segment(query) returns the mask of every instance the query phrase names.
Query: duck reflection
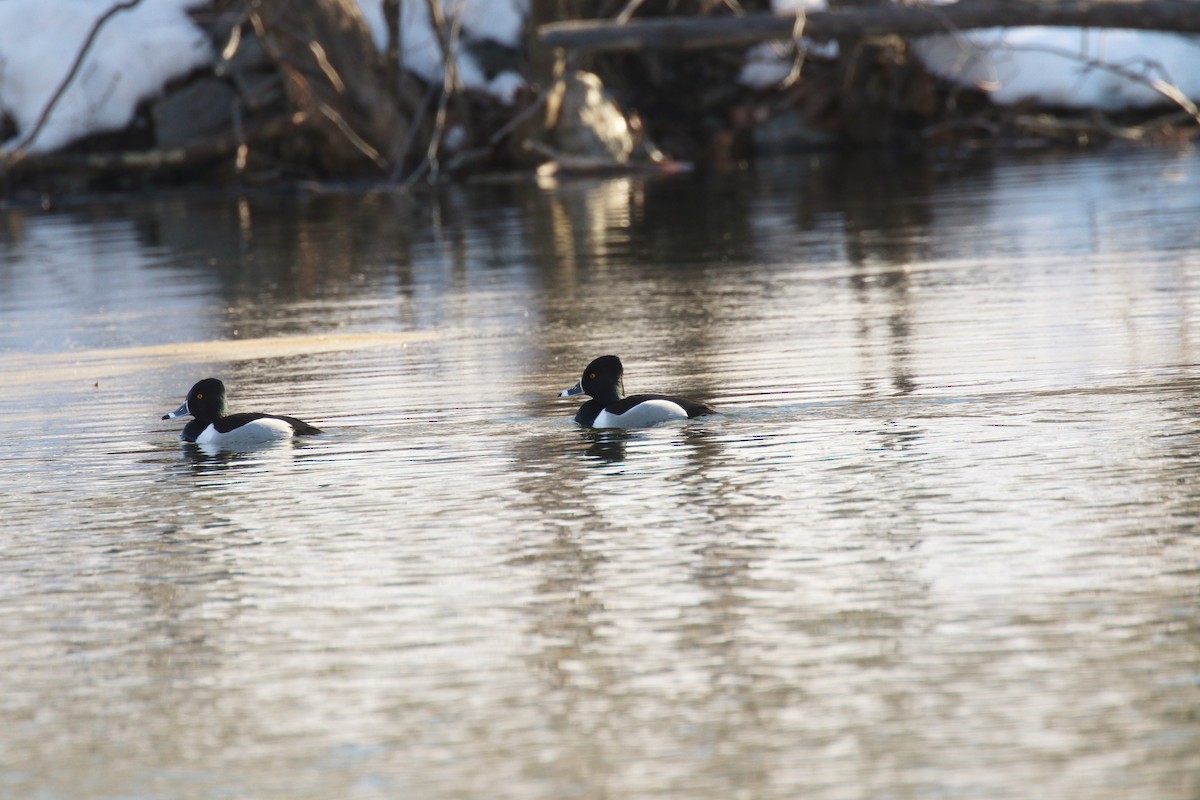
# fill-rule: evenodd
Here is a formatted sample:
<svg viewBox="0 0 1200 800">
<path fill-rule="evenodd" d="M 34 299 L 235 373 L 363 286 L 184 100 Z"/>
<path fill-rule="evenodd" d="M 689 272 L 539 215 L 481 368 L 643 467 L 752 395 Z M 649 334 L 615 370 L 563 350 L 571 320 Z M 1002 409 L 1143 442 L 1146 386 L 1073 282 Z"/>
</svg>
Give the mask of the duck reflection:
<svg viewBox="0 0 1200 800">
<path fill-rule="evenodd" d="M 291 463 L 298 452 L 307 448 L 290 441 L 284 441 L 242 447 L 238 449 L 227 449 L 217 445 L 186 442 L 180 444 L 181 459 L 191 472 L 198 476 L 208 476 L 223 475 L 223 481 L 235 476 L 267 473 Z"/>
<path fill-rule="evenodd" d="M 588 457 L 594 460 L 610 464 L 620 464 L 625 462 L 626 456 L 626 446 L 635 434 L 621 429 L 585 429 L 580 432 L 581 439 L 588 444 L 585 451 Z"/>
</svg>

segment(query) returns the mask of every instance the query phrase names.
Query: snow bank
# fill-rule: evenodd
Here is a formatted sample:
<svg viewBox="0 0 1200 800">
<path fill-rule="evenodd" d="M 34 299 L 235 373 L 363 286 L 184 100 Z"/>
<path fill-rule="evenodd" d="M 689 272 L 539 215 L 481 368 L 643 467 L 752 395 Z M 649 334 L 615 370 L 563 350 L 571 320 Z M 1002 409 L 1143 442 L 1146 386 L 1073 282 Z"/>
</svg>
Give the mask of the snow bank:
<svg viewBox="0 0 1200 800">
<path fill-rule="evenodd" d="M 32 152 L 53 150 L 89 134 L 125 128 L 131 122 L 138 103 L 160 92 L 169 81 L 213 62 L 215 55 L 205 33 L 186 16 L 185 8 L 205 5 L 202 0 L 146 0 L 138 6 L 118 12 L 106 22 L 74 80 L 56 104 L 43 128 L 27 149 Z M 115 4 L 116 0 L 0 0 L 0 108 L 17 122 L 19 139 L 33 128 L 68 71 L 96 20 Z M 490 40 L 519 49 L 530 0 L 441 0 L 448 16 L 461 10 L 464 39 Z M 441 81 L 441 54 L 429 18 L 426 0 L 404 0 L 401 6 L 405 66 L 427 80 Z M 459 52 L 459 70 L 463 85 L 510 103 L 525 82 L 516 72 L 505 71 L 489 78 L 468 50 Z M 378 47 L 386 45 L 387 31 L 380 0 L 358 0 Z"/>
<path fill-rule="evenodd" d="M 1127 73 L 1174 83 L 1191 99 L 1200 99 L 1200 37 L 1152 32 L 1063 28 L 1026 27 L 1006 29 L 989 29 L 924 38 L 914 43 L 914 50 L 930 71 L 961 85 L 984 89 L 997 104 L 1010 105 L 1029 100 L 1043 106 L 1114 111 L 1163 104 L 1169 102 L 1143 80 L 1132 79 L 1089 62 L 1108 63 Z"/>
<path fill-rule="evenodd" d="M 196 0 L 152 0 L 113 16 L 103 28 L 73 81 L 55 106 L 39 134 L 27 147 L 31 151 L 53 150 L 87 134 L 124 128 L 131 122 L 138 101 L 158 93 L 167 82 L 211 61 L 213 54 L 206 35 L 187 18 L 184 10 Z M 96 20 L 113 5 L 112 0 L 6 0 L 0 3 L 0 108 L 17 122 L 20 137 L 33 128 L 70 68 Z"/>
<path fill-rule="evenodd" d="M 962 85 L 985 90 L 998 105 L 1011 105 L 1028 100 L 1043 106 L 1113 111 L 1164 104 L 1170 102 L 1148 84 L 1151 78 L 1173 84 L 1194 101 L 1200 99 L 1200 37 L 1156 32 L 1037 27 L 1017 27 L 969 31 L 958 34 L 924 37 L 913 42 L 914 52 L 931 72 Z M 766 43 L 750 49 L 739 82 L 756 89 L 772 88 L 787 76 L 793 62 L 780 43 Z M 824 0 L 773 0 L 772 9 L 777 15 L 825 9 Z M 1112 65 L 1118 69 L 1105 69 L 1102 64 Z"/>
</svg>

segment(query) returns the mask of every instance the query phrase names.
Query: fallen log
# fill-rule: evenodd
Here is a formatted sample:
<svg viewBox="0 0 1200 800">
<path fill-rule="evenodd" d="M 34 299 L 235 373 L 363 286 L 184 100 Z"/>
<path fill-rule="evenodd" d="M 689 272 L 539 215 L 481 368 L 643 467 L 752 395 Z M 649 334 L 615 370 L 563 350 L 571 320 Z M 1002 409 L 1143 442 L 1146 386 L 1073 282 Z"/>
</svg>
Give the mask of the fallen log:
<svg viewBox="0 0 1200 800">
<path fill-rule="evenodd" d="M 165 169 L 195 168 L 226 159 L 231 160 L 241 147 L 273 142 L 284 136 L 294 134 L 304 122 L 300 115 L 291 115 L 256 124 L 238 132 L 229 132 L 198 139 L 179 146 L 154 148 L 149 150 L 82 153 L 66 151 L 29 154 L 11 168 L 13 172 L 24 176 L 49 173 L 72 173 L 80 175 L 93 176 L 114 172 L 153 172 Z"/>
<path fill-rule="evenodd" d="M 981 28 L 1031 26 L 1134 29 L 1200 34 L 1200 3 L 1181 0 L 1070 0 L 1050 3 L 1025 0 L 964 0 L 956 4 L 861 7 L 809 12 L 804 21 L 803 36 L 817 41 L 885 35 L 918 36 Z M 691 50 L 718 47 L 745 47 L 759 42 L 792 38 L 797 18 L 766 13 L 754 13 L 737 16 L 650 18 L 620 23 L 609 20 L 582 20 L 548 23 L 537 30 L 543 44 L 578 52 L 632 52 L 654 50 Z"/>
</svg>

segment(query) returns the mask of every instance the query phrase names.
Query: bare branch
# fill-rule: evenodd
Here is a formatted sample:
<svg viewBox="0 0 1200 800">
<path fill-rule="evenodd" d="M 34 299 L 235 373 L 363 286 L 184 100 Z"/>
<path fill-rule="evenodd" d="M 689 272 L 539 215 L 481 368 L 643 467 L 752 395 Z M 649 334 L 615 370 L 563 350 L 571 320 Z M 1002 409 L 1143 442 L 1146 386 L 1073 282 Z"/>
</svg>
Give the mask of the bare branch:
<svg viewBox="0 0 1200 800">
<path fill-rule="evenodd" d="M 325 75 L 330 84 L 337 93 L 341 94 L 345 93 L 345 85 L 340 76 L 330 63 L 324 49 L 319 42 L 313 40 L 308 43 L 309 48 L 314 57 L 319 68 Z"/>
<path fill-rule="evenodd" d="M 442 136 L 446 125 L 448 104 L 455 93 L 459 84 L 457 65 L 457 47 L 461 35 L 462 5 L 460 1 L 451 19 L 449 34 L 444 30 L 445 22 L 438 0 L 427 0 L 433 25 L 442 51 L 443 65 L 443 85 L 434 124 L 434 128 L 428 146 L 426 158 L 431 180 L 436 180 L 439 169 L 438 155 Z"/>
<path fill-rule="evenodd" d="M 415 143 L 420 129 L 425 119 L 428 109 L 439 87 L 436 83 L 430 83 L 422 100 L 418 105 L 399 154 L 394 163 L 392 172 L 388 183 L 389 189 L 394 188 L 399 182 L 409 155 Z M 425 165 L 423 161 L 419 169 L 423 172 Z M 406 188 L 412 181 L 410 175 L 410 181 L 405 183 Z"/>
<path fill-rule="evenodd" d="M 623 10 L 619 13 L 615 19 L 618 24 L 624 24 L 628 22 L 646 0 L 630 0 Z"/>
<path fill-rule="evenodd" d="M 1200 6 L 1184 0 L 1065 0 L 1049 3 L 1020 0 L 962 0 L 950 5 L 890 5 L 808 12 L 805 35 L 814 40 L 846 39 L 892 34 L 914 36 L 977 28 L 1028 25 L 1067 27 L 1098 27 L 1200 33 Z M 631 20 L 622 25 L 608 20 L 583 20 L 549 23 L 538 28 L 539 36 L 547 45 L 588 52 L 741 47 L 764 41 L 791 38 L 794 16 L 753 13 L 739 16 L 709 17 L 673 17 Z"/>
<path fill-rule="evenodd" d="M 362 138 L 344 118 L 337 111 L 327 104 L 319 102 L 318 111 L 335 126 L 355 148 L 374 163 L 381 170 L 387 169 L 389 165 L 387 160 L 380 155 L 378 151 Z"/>
</svg>

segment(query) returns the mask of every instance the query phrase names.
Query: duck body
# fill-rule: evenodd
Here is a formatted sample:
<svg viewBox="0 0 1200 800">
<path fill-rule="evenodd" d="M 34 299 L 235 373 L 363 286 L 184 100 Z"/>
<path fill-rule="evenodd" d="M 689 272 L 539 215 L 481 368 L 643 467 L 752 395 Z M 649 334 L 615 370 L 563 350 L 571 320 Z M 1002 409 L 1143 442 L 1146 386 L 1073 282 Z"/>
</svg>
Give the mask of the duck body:
<svg viewBox="0 0 1200 800">
<path fill-rule="evenodd" d="M 584 426 L 598 428 L 625 428 L 644 427 L 674 420 L 683 420 L 716 412 L 705 404 L 674 396 L 654 394 L 639 394 L 624 397 L 606 406 L 594 398 L 584 403 L 575 415 L 575 421 Z"/>
<path fill-rule="evenodd" d="M 255 412 L 227 413 L 225 387 L 219 379 L 207 378 L 195 384 L 179 408 L 163 416 L 163 420 L 189 415 L 193 417 L 180 433 L 180 440 L 195 443 L 230 447 L 262 444 L 302 435 L 313 435 L 321 433 L 320 429 L 294 417 Z"/>
<path fill-rule="evenodd" d="M 575 386 L 561 392 L 560 397 L 587 393 L 591 398 L 580 407 L 575 416 L 575 421 L 584 426 L 596 428 L 631 428 L 644 427 L 674 420 L 682 420 L 717 413 L 712 406 L 686 398 L 662 394 L 650 394 L 624 395 L 623 366 L 617 356 L 608 355 L 593 360 L 584 371 L 580 380 Z"/>
</svg>

